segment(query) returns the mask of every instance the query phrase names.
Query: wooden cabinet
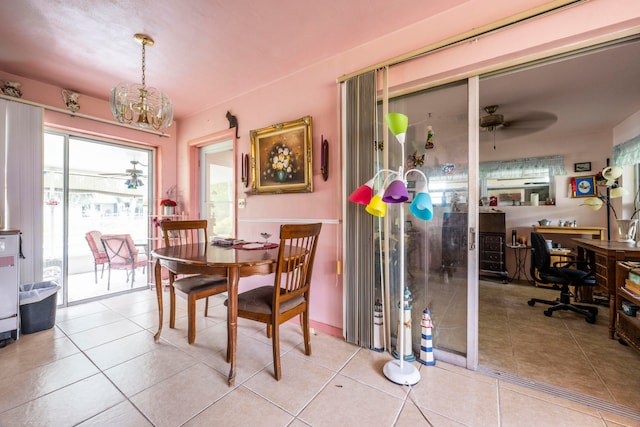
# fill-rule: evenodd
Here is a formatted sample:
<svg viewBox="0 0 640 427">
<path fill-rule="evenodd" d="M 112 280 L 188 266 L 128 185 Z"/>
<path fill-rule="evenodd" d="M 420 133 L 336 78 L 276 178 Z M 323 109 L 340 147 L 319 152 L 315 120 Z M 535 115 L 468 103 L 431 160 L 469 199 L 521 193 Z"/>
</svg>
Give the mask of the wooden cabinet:
<svg viewBox="0 0 640 427">
<path fill-rule="evenodd" d="M 618 283 L 617 278 L 617 261 L 640 261 L 640 248 L 635 246 L 635 242 L 624 242 L 578 238 L 574 240 L 578 247 L 578 259 L 588 261 L 592 270 L 595 270 L 596 283 L 603 292 L 606 292 L 609 299 L 609 334 L 610 338 L 614 338 L 616 318 L 616 313 L 615 306 Z"/>
<path fill-rule="evenodd" d="M 625 313 L 622 308 L 623 303 L 632 304 L 636 306 L 640 306 L 640 296 L 632 293 L 624 288 L 625 281 L 629 276 L 629 272 L 640 267 L 640 263 L 634 262 L 618 261 L 616 268 L 616 294 L 615 299 L 616 313 L 615 332 L 618 338 L 637 350 L 640 351 L 640 318 Z"/>
<path fill-rule="evenodd" d="M 508 280 L 508 273 L 506 267 L 506 237 L 505 214 L 501 212 L 495 212 L 489 213 L 483 212 L 479 214 L 479 264 L 481 276 L 492 276 L 501 278 L 505 284 Z"/>
<path fill-rule="evenodd" d="M 450 277 L 456 270 L 459 265 L 466 271 L 467 257 L 467 212 L 446 212 L 443 217 L 442 234 L 442 243 L 441 270 L 446 276 L 444 277 Z"/>
</svg>

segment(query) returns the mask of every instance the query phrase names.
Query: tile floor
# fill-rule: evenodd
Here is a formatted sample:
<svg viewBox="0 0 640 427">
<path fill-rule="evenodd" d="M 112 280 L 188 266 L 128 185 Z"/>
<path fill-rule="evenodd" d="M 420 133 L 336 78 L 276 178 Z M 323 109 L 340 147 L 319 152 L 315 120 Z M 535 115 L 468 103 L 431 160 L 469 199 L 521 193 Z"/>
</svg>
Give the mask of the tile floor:
<svg viewBox="0 0 640 427">
<path fill-rule="evenodd" d="M 172 330 L 165 325 L 160 343 L 154 344 L 152 335 L 156 327 L 157 311 L 154 293 L 148 290 L 58 310 L 55 328 L 21 337 L 0 350 L 0 426 L 180 426 L 337 426 L 399 426 L 420 425 L 453 426 L 640 426 L 640 414 L 636 419 L 582 404 L 438 361 L 435 367 L 420 366 L 421 381 L 411 389 L 391 383 L 382 374 L 382 367 L 390 356 L 353 346 L 337 338 L 318 333 L 312 337 L 312 357 L 305 356 L 302 349 L 302 337 L 296 321 L 285 324 L 281 339 L 283 379 L 277 383 L 272 376 L 271 348 L 261 325 L 240 319 L 236 386 L 230 388 L 225 381 L 229 366 L 224 360 L 226 340 L 225 311 L 221 297 L 216 298 L 209 317 L 199 316 L 196 343 L 190 346 L 186 341 L 186 312 L 184 303 L 179 304 L 177 327 Z"/>
<path fill-rule="evenodd" d="M 482 281 L 480 288 L 479 331 L 479 356 L 480 370 L 498 377 L 512 375 L 545 385 L 549 385 L 583 394 L 582 398 L 603 405 L 621 405 L 640 415 L 640 353 L 630 347 L 608 338 L 608 307 L 597 305 L 599 311 L 595 325 L 585 322 L 584 317 L 565 311 L 554 312 L 551 317 L 544 316 L 543 312 L 549 305 L 540 304 L 530 307 L 525 303 L 532 297 L 553 300 L 559 296 L 559 291 L 515 282 L 506 284 Z"/>
</svg>

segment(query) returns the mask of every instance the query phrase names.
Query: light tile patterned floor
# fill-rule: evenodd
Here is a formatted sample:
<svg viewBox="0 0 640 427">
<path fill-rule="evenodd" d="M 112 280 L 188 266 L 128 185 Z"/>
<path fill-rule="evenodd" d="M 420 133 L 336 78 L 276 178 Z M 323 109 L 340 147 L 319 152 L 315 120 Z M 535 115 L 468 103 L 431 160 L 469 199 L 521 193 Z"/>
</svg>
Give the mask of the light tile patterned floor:
<svg viewBox="0 0 640 427">
<path fill-rule="evenodd" d="M 273 377 L 270 345 L 260 325 L 240 319 L 236 386 L 230 388 L 225 381 L 229 365 L 224 361 L 226 338 L 223 298 L 214 298 L 214 308 L 207 319 L 199 315 L 197 336 L 194 346 L 186 343 L 186 304 L 180 300 L 176 330 L 164 325 L 161 343 L 152 342 L 157 310 L 154 292 L 143 291 L 59 310 L 56 328 L 24 336 L 0 350 L 0 426 L 180 426 L 338 426 L 404 426 L 427 425 L 448 426 L 633 426 L 640 422 L 438 361 L 435 367 L 419 366 L 422 380 L 411 389 L 390 383 L 382 374 L 382 368 L 389 356 L 353 346 L 337 338 L 322 334 L 312 336 L 312 357 L 304 356 L 299 324 L 294 320 L 285 325 L 282 336 L 283 379 L 277 383 Z"/>
</svg>

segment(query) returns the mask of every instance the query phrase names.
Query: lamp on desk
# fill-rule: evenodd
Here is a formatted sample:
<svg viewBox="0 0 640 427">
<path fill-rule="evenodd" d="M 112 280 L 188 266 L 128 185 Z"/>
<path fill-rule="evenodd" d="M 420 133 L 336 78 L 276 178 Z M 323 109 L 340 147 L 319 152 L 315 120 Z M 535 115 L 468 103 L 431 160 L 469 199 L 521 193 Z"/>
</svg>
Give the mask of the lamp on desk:
<svg viewBox="0 0 640 427">
<path fill-rule="evenodd" d="M 638 191 L 636 191 L 636 195 L 634 199 L 634 211 L 629 219 L 618 219 L 617 213 L 614 207 L 611 203 L 611 199 L 620 198 L 629 193 L 627 190 L 619 185 L 617 181 L 623 174 L 623 168 L 614 165 L 606 167 L 596 175 L 596 184 L 607 187 L 605 195 L 601 195 L 596 190 L 596 196 L 589 197 L 585 199 L 583 204 L 594 211 L 600 210 L 605 204 L 607 207 L 607 224 L 608 240 L 611 240 L 611 212 L 613 214 L 618 226 L 619 236 L 622 240 L 629 240 L 636 230 L 637 221 L 634 217 L 640 209 L 635 206 L 638 200 Z"/>
<path fill-rule="evenodd" d="M 433 218 L 433 207 L 432 200 L 428 192 L 428 181 L 426 175 L 418 169 L 403 170 L 403 166 L 399 166 L 398 170 L 384 169 L 377 172 L 371 180 L 356 189 L 347 199 L 352 202 L 366 205 L 365 211 L 374 216 L 381 217 L 386 216 L 386 203 L 400 204 L 399 215 L 399 236 L 405 236 L 405 203 L 409 198 L 406 182 L 407 176 L 411 173 L 417 173 L 424 178 L 425 183 L 412 202 L 409 209 L 416 218 L 427 221 Z M 416 367 L 409 363 L 404 364 L 404 334 L 401 329 L 398 338 L 399 360 L 391 360 L 384 365 L 383 372 L 388 379 L 395 383 L 403 385 L 413 385 L 420 381 L 420 374 Z M 389 128 L 403 149 L 401 159 L 405 159 L 404 142 L 408 124 L 408 117 L 404 114 L 390 113 L 385 117 Z M 398 241 L 399 255 L 399 267 L 400 287 L 398 285 L 399 319 L 403 319 L 403 305 L 405 282 L 405 239 L 401 237 Z M 374 196 L 374 188 L 376 180 L 382 173 L 386 173 L 388 175 Z M 394 179 L 388 183 L 390 178 Z"/>
</svg>

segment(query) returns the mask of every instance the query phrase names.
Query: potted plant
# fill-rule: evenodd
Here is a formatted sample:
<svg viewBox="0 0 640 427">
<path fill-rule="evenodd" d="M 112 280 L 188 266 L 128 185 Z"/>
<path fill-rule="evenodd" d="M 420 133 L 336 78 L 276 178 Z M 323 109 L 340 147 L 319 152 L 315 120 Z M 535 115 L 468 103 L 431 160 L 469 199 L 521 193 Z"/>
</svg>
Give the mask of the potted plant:
<svg viewBox="0 0 640 427">
<path fill-rule="evenodd" d="M 162 206 L 164 215 L 175 215 L 175 211 L 177 204 L 175 200 L 176 186 L 172 186 L 166 193 L 166 197 L 160 201 L 160 206 Z"/>
</svg>

